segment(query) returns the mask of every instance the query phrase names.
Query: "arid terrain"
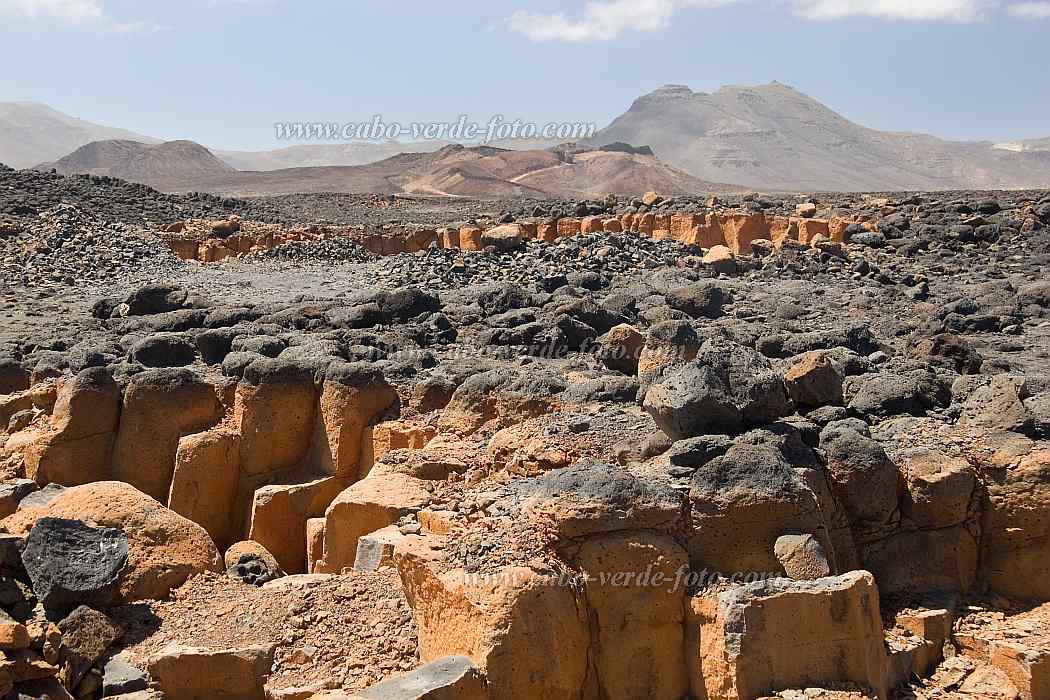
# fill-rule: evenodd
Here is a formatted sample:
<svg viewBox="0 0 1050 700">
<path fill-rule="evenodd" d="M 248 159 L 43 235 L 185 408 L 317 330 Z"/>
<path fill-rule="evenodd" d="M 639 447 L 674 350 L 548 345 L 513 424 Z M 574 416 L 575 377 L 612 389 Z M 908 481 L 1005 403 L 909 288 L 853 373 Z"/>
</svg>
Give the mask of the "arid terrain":
<svg viewBox="0 0 1050 700">
<path fill-rule="evenodd" d="M 588 195 L 567 172 L 597 158 L 640 159 L 651 174 L 654 157 L 616 151 L 577 152 L 573 165 L 543 150 L 516 152 L 455 147 L 415 158 L 428 165 L 369 194 L 292 193 L 232 199 L 210 194 L 167 194 L 111 176 L 0 170 L 0 699 L 161 700 L 810 700 L 1047 700 L 1050 686 L 1050 190 L 763 194 L 694 181 L 680 192 L 662 180 L 623 180 L 624 194 Z M 509 187 L 483 196 L 470 183 L 493 173 Z M 361 166 L 373 178 L 388 177 L 381 163 Z M 279 172 L 250 174 L 253 181 L 281 182 Z M 550 171 L 521 161 L 551 157 Z"/>
</svg>

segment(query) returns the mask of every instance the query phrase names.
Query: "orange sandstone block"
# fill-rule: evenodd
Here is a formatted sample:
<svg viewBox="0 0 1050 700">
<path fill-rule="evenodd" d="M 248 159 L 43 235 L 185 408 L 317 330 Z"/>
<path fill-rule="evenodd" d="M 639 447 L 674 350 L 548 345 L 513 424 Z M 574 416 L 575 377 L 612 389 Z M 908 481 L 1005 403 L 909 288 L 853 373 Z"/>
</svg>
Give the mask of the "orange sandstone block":
<svg viewBox="0 0 1050 700">
<path fill-rule="evenodd" d="M 676 214 L 671 215 L 668 228 L 672 239 L 687 244 L 694 243 L 695 231 L 702 221 L 702 217 L 694 214 Z"/>
<path fill-rule="evenodd" d="M 626 213 L 621 216 L 622 231 L 637 231 L 636 224 L 637 217 L 633 214 Z"/>
<path fill-rule="evenodd" d="M 655 227 L 655 215 L 651 213 L 646 213 L 640 216 L 638 226 L 638 232 L 644 235 L 651 235 Z"/>
<path fill-rule="evenodd" d="M 546 223 L 539 225 L 537 235 L 538 239 L 545 242 L 552 242 L 557 239 L 558 230 L 556 224 Z"/>
<path fill-rule="evenodd" d="M 602 232 L 603 228 L 603 222 L 601 218 L 596 216 L 590 216 L 583 219 L 581 223 L 581 232 L 585 234 Z"/>
<path fill-rule="evenodd" d="M 775 216 L 770 223 L 770 238 L 776 247 L 781 247 L 786 241 L 791 240 L 797 241 L 799 233 L 797 220 L 790 217 L 782 216 Z"/>
<path fill-rule="evenodd" d="M 467 251 L 478 251 L 482 249 L 481 239 L 482 235 L 482 229 L 477 227 L 472 227 L 466 226 L 461 228 L 459 232 L 460 242 L 460 249 Z"/>
<path fill-rule="evenodd" d="M 854 222 L 843 217 L 833 217 L 829 223 L 829 230 L 832 241 L 837 242 L 843 242 L 846 228 Z"/>
<path fill-rule="evenodd" d="M 726 244 L 721 219 L 718 214 L 708 214 L 704 219 L 703 223 L 698 225 L 694 230 L 694 239 L 686 242 L 707 249 Z"/>
<path fill-rule="evenodd" d="M 571 218 L 566 218 L 558 220 L 558 237 L 568 237 L 578 235 L 581 231 L 581 222 L 579 219 Z"/>
<path fill-rule="evenodd" d="M 807 244 L 811 243 L 816 236 L 821 235 L 830 239 L 830 230 L 828 220 L 822 219 L 798 219 L 799 235 L 798 239 L 800 243 Z"/>
<path fill-rule="evenodd" d="M 721 216 L 721 223 L 726 246 L 735 254 L 750 253 L 752 241 L 759 239 L 768 239 L 770 235 L 769 225 L 764 215 L 760 214 L 731 213 Z"/>
<path fill-rule="evenodd" d="M 614 219 L 608 219 L 603 222 L 603 228 L 605 232 L 614 233 L 618 233 L 623 231 L 623 227 L 621 221 L 618 219 L 612 218 Z"/>
<path fill-rule="evenodd" d="M 538 225 L 534 223 L 523 223 L 519 225 L 519 229 L 523 238 L 530 240 L 537 238 L 538 232 Z"/>
</svg>

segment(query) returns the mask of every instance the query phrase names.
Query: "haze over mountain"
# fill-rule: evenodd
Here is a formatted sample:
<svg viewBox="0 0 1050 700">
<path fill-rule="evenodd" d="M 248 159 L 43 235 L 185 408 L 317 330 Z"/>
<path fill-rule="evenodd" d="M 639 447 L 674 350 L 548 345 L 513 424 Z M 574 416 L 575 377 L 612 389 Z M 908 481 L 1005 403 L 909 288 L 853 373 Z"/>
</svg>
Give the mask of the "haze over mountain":
<svg viewBox="0 0 1050 700">
<path fill-rule="evenodd" d="M 658 156 L 700 178 L 735 183 L 758 189 L 803 190 L 912 190 L 1050 187 L 1050 152 L 1046 151 L 1047 138 L 1024 142 L 1025 147 L 1010 150 L 989 142 L 949 142 L 930 135 L 876 131 L 851 122 L 819 102 L 781 83 L 757 86 L 727 86 L 713 93 L 694 92 L 686 86 L 666 86 L 636 100 L 627 112 L 595 135 L 591 143 L 625 142 L 650 145 Z"/>
<path fill-rule="evenodd" d="M 30 102 L 0 102 L 0 162 L 16 168 L 32 167 L 42 162 L 55 160 L 88 143 L 103 140 L 127 140 L 156 144 L 158 140 L 123 129 L 102 126 L 67 115 L 42 104 Z"/>
</svg>

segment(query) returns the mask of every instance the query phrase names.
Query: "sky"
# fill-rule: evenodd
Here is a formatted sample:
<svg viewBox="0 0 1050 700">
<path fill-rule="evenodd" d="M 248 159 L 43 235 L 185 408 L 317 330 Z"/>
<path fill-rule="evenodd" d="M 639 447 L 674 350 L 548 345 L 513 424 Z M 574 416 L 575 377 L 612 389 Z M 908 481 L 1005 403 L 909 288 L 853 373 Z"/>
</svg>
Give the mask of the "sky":
<svg viewBox="0 0 1050 700">
<path fill-rule="evenodd" d="M 726 84 L 749 85 L 780 81 L 814 97 L 851 120 L 878 129 L 931 133 L 949 139 L 1005 141 L 1050 136 L 1050 0 L 523 0 L 459 0 L 455 3 L 297 0 L 0 0 L 0 101 L 37 100 L 76 117 L 165 139 L 188 138 L 215 148 L 253 150 L 293 145 L 276 137 L 276 122 L 358 123 L 379 115 L 386 123 L 453 122 L 461 115 L 482 123 L 496 115 L 541 124 L 561 122 L 608 124 L 638 97 L 665 84 L 683 84 L 705 93 Z"/>
</svg>

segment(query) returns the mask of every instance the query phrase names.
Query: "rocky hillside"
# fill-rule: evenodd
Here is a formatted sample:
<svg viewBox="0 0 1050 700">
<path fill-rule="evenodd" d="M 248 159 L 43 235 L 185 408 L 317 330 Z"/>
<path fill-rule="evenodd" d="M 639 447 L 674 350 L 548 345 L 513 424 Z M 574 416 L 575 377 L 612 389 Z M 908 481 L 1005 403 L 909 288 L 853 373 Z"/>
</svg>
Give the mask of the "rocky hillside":
<svg viewBox="0 0 1050 700">
<path fill-rule="evenodd" d="M 127 140 L 110 140 L 90 143 L 55 162 L 40 165 L 37 169 L 46 170 L 54 169 L 64 175 L 79 174 L 103 175 L 154 186 L 163 189 L 199 179 L 237 172 L 234 168 L 223 162 L 201 145 L 188 141 L 173 141 L 155 145 L 149 145 Z"/>
<path fill-rule="evenodd" d="M 29 102 L 0 102 L 0 162 L 16 168 L 31 167 L 42 162 L 55 160 L 82 146 L 95 141 L 119 139 L 147 143 L 158 143 L 158 140 L 125 130 L 103 126 L 70 116 L 41 104 Z"/>
<path fill-rule="evenodd" d="M 369 165 L 292 168 L 261 172 L 236 171 L 199 145 L 188 142 L 175 142 L 149 147 L 124 141 L 92 143 L 58 162 L 40 167 L 45 170 L 53 167 L 63 174 L 81 173 L 114 176 L 169 192 L 199 191 L 230 196 L 251 196 L 304 193 L 341 192 L 479 197 L 545 196 L 598 197 L 608 194 L 637 195 L 651 189 L 670 194 L 740 190 L 732 185 L 702 181 L 661 161 L 643 149 L 634 150 L 617 143 L 608 150 L 583 147 L 515 151 L 491 147 L 452 145 L 433 153 L 403 153 Z"/>
<path fill-rule="evenodd" d="M 778 82 L 766 85 L 724 87 L 712 94 L 696 92 L 684 86 L 666 86 L 636 100 L 627 112 L 595 136 L 593 143 L 621 142 L 650 144 L 660 158 L 702 179 L 735 183 L 758 189 L 845 191 L 1050 187 L 1050 156 L 1045 149 L 1046 140 L 1028 142 L 1032 147 L 1013 150 L 998 148 L 988 142 L 953 142 L 922 134 L 881 132 L 853 123 L 814 99 Z"/>
</svg>

